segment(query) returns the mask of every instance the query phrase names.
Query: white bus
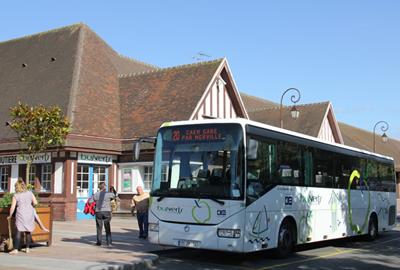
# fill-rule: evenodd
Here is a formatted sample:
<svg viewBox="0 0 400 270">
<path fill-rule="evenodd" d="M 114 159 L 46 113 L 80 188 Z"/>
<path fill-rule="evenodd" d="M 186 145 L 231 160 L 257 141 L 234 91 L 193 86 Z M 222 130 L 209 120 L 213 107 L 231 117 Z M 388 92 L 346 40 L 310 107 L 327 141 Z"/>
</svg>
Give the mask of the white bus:
<svg viewBox="0 0 400 270">
<path fill-rule="evenodd" d="M 275 248 L 278 256 L 283 257 L 290 253 L 295 245 L 364 234 L 371 239 L 377 238 L 377 233 L 394 228 L 396 220 L 396 203 L 394 163 L 391 158 L 343 145 L 325 142 L 316 138 L 243 119 L 211 120 L 176 122 L 163 124 L 158 133 L 155 154 L 154 169 L 149 216 L 149 240 L 153 243 L 185 247 L 238 252 L 243 253 Z"/>
</svg>

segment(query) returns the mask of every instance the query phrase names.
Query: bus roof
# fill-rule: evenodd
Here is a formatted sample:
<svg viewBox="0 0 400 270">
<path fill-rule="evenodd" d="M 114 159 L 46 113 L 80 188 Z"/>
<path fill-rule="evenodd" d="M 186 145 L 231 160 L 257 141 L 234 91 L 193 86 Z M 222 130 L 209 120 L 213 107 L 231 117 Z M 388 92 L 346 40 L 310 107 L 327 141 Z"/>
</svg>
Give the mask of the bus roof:
<svg viewBox="0 0 400 270">
<path fill-rule="evenodd" d="M 166 122 L 161 125 L 161 128 L 165 127 L 174 126 L 188 125 L 205 124 L 213 124 L 234 123 L 239 124 L 243 126 L 250 125 L 261 128 L 277 132 L 312 141 L 345 149 L 350 150 L 361 153 L 374 156 L 380 158 L 388 159 L 389 160 L 395 160 L 391 157 L 379 154 L 365 150 L 349 146 L 332 142 L 325 141 L 315 137 L 281 128 L 246 119 L 242 118 L 236 118 L 234 119 L 214 119 L 198 120 L 182 121 Z"/>
</svg>

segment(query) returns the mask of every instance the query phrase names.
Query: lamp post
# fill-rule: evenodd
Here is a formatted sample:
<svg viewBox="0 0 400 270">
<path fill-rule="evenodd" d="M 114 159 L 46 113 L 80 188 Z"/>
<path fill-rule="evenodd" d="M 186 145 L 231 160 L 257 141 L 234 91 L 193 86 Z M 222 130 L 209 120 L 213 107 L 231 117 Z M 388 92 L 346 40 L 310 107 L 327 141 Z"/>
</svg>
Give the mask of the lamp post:
<svg viewBox="0 0 400 270">
<path fill-rule="evenodd" d="M 288 92 L 290 91 L 294 91 L 297 92 L 297 99 L 295 94 L 291 96 L 291 100 L 294 104 L 291 109 L 291 114 L 292 118 L 297 119 L 299 116 L 299 111 L 295 105 L 300 99 L 301 95 L 300 96 L 300 91 L 296 88 L 287 88 L 289 89 L 285 90 L 281 97 L 280 104 L 280 128 L 283 128 L 283 120 L 282 115 L 283 103 L 282 105 L 284 95 Z"/>
<path fill-rule="evenodd" d="M 388 140 L 388 138 L 386 134 L 385 133 L 388 129 L 389 128 L 389 124 L 385 121 L 379 121 L 374 125 L 373 132 L 373 151 L 376 152 L 376 140 L 375 136 L 376 132 L 375 133 L 376 127 L 380 124 L 381 124 L 380 129 L 381 129 L 383 133 L 381 137 L 382 137 L 382 140 L 385 144 Z"/>
</svg>

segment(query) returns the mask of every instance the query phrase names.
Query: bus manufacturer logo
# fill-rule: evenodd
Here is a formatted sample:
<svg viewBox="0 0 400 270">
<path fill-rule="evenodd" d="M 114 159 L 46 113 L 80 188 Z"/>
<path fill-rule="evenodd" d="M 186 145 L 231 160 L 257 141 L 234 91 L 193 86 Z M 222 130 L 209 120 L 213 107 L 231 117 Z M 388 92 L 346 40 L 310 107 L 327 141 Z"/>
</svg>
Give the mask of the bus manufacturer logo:
<svg viewBox="0 0 400 270">
<path fill-rule="evenodd" d="M 217 210 L 217 215 L 221 216 L 225 216 L 226 214 L 226 210 Z"/>
</svg>

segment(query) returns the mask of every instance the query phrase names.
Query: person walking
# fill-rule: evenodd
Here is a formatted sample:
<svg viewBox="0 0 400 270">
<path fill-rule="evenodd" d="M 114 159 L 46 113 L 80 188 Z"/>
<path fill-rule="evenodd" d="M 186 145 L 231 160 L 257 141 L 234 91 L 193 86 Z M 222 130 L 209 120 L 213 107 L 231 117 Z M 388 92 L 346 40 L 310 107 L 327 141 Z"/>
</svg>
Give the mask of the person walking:
<svg viewBox="0 0 400 270">
<path fill-rule="evenodd" d="M 110 224 L 111 218 L 111 200 L 115 199 L 115 193 L 107 192 L 105 183 L 100 183 L 100 190 L 94 194 L 90 201 L 92 203 L 93 201 L 96 202 L 95 214 L 97 234 L 97 240 L 96 245 L 101 247 L 102 241 L 102 234 L 103 222 L 105 227 L 106 235 L 106 245 L 111 247 L 112 243 L 111 230 Z"/>
<path fill-rule="evenodd" d="M 25 183 L 22 179 L 18 179 L 15 185 L 15 193 L 12 199 L 12 202 L 8 219 L 11 219 L 16 209 L 16 218 L 15 222 L 17 229 L 15 240 L 15 249 L 10 252 L 10 255 L 17 254 L 21 247 L 21 236 L 24 231 L 26 238 L 26 247 L 25 252 L 28 253 L 30 252 L 30 246 L 32 239 L 31 234 L 35 228 L 35 211 L 33 206 L 37 205 L 37 201 L 33 193 L 27 190 L 27 187 Z"/>
<path fill-rule="evenodd" d="M 149 198 L 149 193 L 144 192 L 142 186 L 138 186 L 137 189 L 137 195 L 133 196 L 132 200 L 132 204 L 136 209 L 137 214 L 136 214 L 138 222 L 139 230 L 139 238 L 143 239 L 147 239 L 148 235 L 148 220 Z"/>
</svg>

